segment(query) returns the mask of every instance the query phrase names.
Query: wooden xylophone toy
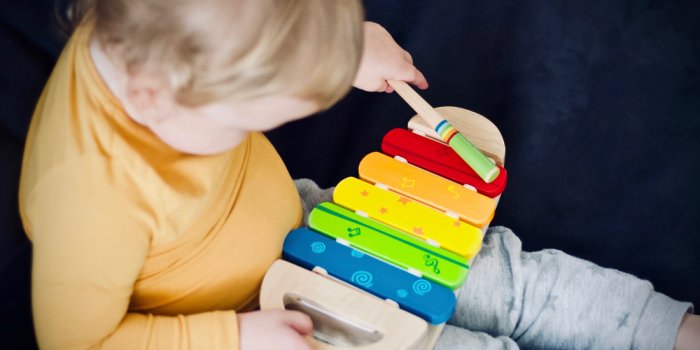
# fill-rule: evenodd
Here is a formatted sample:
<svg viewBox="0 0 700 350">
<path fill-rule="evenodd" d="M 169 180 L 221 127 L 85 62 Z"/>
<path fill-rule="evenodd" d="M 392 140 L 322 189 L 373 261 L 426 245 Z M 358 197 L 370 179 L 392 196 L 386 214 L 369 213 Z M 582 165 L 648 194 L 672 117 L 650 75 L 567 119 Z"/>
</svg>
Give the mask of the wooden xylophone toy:
<svg viewBox="0 0 700 350">
<path fill-rule="evenodd" d="M 320 203 L 309 215 L 309 228 L 300 228 L 288 234 L 283 247 L 283 259 L 275 262 L 265 276 L 261 291 L 261 308 L 299 310 L 309 315 L 314 323 L 314 346 L 318 349 L 432 349 L 443 326 L 455 310 L 455 291 L 465 283 L 471 263 L 481 246 L 483 236 L 491 220 L 506 183 L 506 172 L 503 168 L 505 149 L 503 139 L 495 125 L 480 115 L 458 107 L 441 107 L 436 110 L 497 165 L 501 173 L 490 183 L 486 183 L 422 120 L 416 116 L 408 123 L 409 129 L 393 129 L 384 136 L 380 152 L 373 152 L 364 157 L 358 167 L 359 178 L 349 177 L 337 184 L 333 194 L 333 202 Z"/>
</svg>

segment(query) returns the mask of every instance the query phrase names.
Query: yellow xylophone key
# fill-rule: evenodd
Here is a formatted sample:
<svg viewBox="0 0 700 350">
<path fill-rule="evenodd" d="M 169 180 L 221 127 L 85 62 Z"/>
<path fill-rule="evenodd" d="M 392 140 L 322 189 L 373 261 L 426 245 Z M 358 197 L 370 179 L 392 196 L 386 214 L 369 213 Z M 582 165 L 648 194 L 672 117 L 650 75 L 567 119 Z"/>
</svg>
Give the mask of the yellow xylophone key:
<svg viewBox="0 0 700 350">
<path fill-rule="evenodd" d="M 335 203 L 410 234 L 423 240 L 432 245 L 440 247 L 470 259 L 476 255 L 481 247 L 482 235 L 481 230 L 460 220 L 417 201 L 368 183 L 353 177 L 347 177 L 336 186 L 333 197 Z"/>
<path fill-rule="evenodd" d="M 398 160 L 378 152 L 372 152 L 363 158 L 359 166 L 359 174 L 362 179 L 368 182 L 387 186 L 390 190 L 419 201 L 446 212 L 455 214 L 468 223 L 475 226 L 482 228 L 490 222 L 494 215 L 496 204 L 494 200 L 456 183 L 417 167 Z"/>
</svg>

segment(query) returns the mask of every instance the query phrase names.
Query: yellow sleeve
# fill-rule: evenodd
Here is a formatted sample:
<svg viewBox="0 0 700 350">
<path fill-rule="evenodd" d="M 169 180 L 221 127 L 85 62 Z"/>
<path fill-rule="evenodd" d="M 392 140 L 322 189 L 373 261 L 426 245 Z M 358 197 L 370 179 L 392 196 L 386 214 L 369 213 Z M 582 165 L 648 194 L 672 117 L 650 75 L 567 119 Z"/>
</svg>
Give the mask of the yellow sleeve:
<svg viewBox="0 0 700 350">
<path fill-rule="evenodd" d="M 48 349 L 238 349 L 238 325 L 235 311 L 222 311 L 170 317 L 127 312 L 134 284 L 149 250 L 150 240 L 149 229 L 156 225 L 158 214 L 143 201 L 134 200 L 139 191 L 148 191 L 141 181 L 116 173 L 110 164 L 82 162 L 78 165 L 67 165 L 54 168 L 37 183 L 22 202 L 25 227 L 33 242 L 32 297 L 34 320 L 39 347 Z"/>
</svg>

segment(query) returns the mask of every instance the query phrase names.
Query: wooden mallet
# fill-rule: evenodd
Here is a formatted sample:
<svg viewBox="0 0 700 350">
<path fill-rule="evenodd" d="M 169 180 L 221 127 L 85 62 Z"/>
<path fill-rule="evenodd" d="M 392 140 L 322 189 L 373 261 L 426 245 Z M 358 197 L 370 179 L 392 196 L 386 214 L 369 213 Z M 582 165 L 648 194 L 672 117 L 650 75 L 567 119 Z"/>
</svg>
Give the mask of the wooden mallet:
<svg viewBox="0 0 700 350">
<path fill-rule="evenodd" d="M 405 82 L 394 80 L 388 80 L 389 85 L 398 93 L 431 128 L 433 128 L 443 141 L 449 145 L 486 183 L 490 183 L 496 179 L 500 172 L 499 168 L 446 120 L 438 114 L 436 110 L 429 104 Z"/>
</svg>

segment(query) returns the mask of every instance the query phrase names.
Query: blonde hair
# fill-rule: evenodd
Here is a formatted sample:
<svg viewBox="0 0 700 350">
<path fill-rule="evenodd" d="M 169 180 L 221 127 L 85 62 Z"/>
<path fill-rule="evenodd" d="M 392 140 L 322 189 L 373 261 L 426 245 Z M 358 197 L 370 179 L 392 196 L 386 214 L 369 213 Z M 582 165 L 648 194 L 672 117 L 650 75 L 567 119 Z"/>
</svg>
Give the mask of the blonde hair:
<svg viewBox="0 0 700 350">
<path fill-rule="evenodd" d="M 119 55 L 127 70 L 150 69 L 165 73 L 170 82 L 178 102 L 192 106 L 224 99 L 240 100 L 279 94 L 309 99 L 316 102 L 321 109 L 325 109 L 343 97 L 349 90 L 359 65 L 363 42 L 362 32 L 363 12 L 360 0 L 78 0 L 72 10 L 74 24 L 81 20 L 93 20 L 95 32 L 101 44 Z"/>
</svg>

